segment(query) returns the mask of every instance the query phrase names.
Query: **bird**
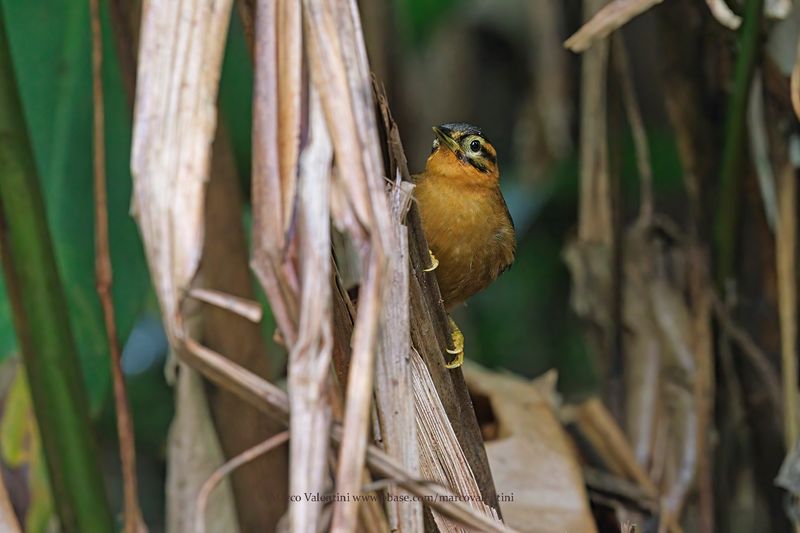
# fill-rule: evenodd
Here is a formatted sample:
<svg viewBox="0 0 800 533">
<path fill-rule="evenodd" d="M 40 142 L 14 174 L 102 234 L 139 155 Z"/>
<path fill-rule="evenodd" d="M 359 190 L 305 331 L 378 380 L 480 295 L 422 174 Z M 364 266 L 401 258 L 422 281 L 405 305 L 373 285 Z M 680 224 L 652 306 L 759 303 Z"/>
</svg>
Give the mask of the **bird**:
<svg viewBox="0 0 800 533">
<path fill-rule="evenodd" d="M 433 127 L 434 141 L 423 172 L 413 176 L 415 201 L 419 212 L 423 231 L 429 246 L 430 264 L 425 270 L 434 271 L 450 324 L 453 349 L 446 350 L 456 358 L 444 365 L 448 368 L 458 368 L 464 362 L 464 336 L 449 314 L 473 295 L 485 289 L 513 264 L 516 252 L 516 239 L 514 225 L 499 186 L 500 173 L 495 148 L 478 127 L 464 123 L 448 123 Z"/>
</svg>

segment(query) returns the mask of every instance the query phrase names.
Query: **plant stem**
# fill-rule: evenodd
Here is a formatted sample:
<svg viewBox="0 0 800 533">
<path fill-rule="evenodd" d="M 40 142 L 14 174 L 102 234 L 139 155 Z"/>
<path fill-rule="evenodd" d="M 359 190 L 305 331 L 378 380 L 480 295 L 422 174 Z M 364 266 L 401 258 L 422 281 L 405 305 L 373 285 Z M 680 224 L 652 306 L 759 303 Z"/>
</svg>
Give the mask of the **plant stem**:
<svg viewBox="0 0 800 533">
<path fill-rule="evenodd" d="M 740 182 L 746 110 L 760 39 L 764 0 L 747 0 L 739 42 L 739 56 L 736 63 L 734 88 L 729 103 L 724 132 L 724 142 L 721 161 L 719 195 L 715 225 L 715 237 L 717 252 L 717 281 L 721 285 L 734 274 L 734 266 Z"/>
<path fill-rule="evenodd" d="M 88 417 L 88 400 L 80 372 L 63 290 L 58 276 L 37 173 L 16 84 L 7 37 L 3 9 L 0 5 L 0 140 L 0 252 L 13 313 L 14 324 L 27 374 L 49 473 L 50 484 L 63 532 L 113 532 L 114 524 L 106 497 Z"/>
<path fill-rule="evenodd" d="M 134 432 L 121 364 L 121 349 L 117 332 L 112 294 L 113 276 L 109 239 L 106 175 L 105 138 L 105 111 L 102 75 L 103 53 L 100 8 L 100 0 L 89 0 L 92 40 L 93 117 L 95 232 L 95 262 L 96 286 L 103 313 L 111 362 L 111 370 L 123 482 L 123 532 L 128 533 L 147 533 L 138 500 L 135 441 Z"/>
</svg>

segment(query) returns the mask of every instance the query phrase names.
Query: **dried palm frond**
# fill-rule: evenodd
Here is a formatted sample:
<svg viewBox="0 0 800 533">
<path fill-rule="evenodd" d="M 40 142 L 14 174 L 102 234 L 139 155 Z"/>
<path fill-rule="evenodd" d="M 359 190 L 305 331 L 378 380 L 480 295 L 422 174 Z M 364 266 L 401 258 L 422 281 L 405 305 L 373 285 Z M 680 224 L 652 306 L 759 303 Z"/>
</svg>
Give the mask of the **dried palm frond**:
<svg viewBox="0 0 800 533">
<path fill-rule="evenodd" d="M 411 217 L 415 247 L 410 251 L 406 217 L 411 192 L 399 141 L 392 146 L 394 160 L 403 162 L 390 176 L 398 176 L 388 195 L 375 102 L 355 1 L 261 0 L 253 16 L 255 80 L 253 132 L 253 267 L 268 296 L 283 341 L 289 350 L 289 396 L 194 340 L 186 321 L 195 299 L 255 317 L 252 305 L 199 285 L 196 275 L 203 243 L 203 198 L 216 116 L 215 102 L 224 40 L 231 4 L 199 0 L 178 6 L 155 1 L 145 4 L 137 95 L 134 152 L 135 208 L 171 343 L 182 360 L 212 380 L 290 424 L 290 493 L 330 493 L 329 448 L 338 442 L 334 492 L 340 494 L 359 494 L 365 479 L 365 464 L 400 490 L 426 497 L 439 523 L 497 531 L 503 530 L 477 425 L 460 372 L 455 379 L 442 367 L 447 330 L 439 297 L 423 297 L 430 284 L 409 276 L 409 258 L 419 264 L 422 239 L 417 218 Z M 355 250 L 359 288 L 358 307 L 346 302 L 332 266 L 331 222 L 347 239 Z M 345 349 L 342 390 L 338 390 L 331 369 L 334 340 L 344 332 L 335 329 L 334 312 L 343 302 L 351 314 L 352 334 Z M 302 498 L 289 504 L 293 531 L 316 531 L 325 523 L 321 503 Z M 389 507 L 389 519 L 403 531 L 418 531 L 423 519 L 418 504 Z M 359 505 L 350 501 L 334 502 L 331 528 L 343 531 L 356 530 Z M 373 393 L 377 396 L 377 424 L 373 428 L 394 460 L 369 444 Z M 429 450 L 448 450 L 422 460 L 436 485 L 422 484 L 417 444 Z M 402 416 L 390 416 L 416 399 L 418 412 L 430 413 L 432 426 L 421 427 L 410 409 Z M 450 490 L 465 491 L 474 497 L 468 504 L 453 503 Z M 413 331 L 427 358 L 411 360 Z M 341 427 L 335 419 L 339 393 L 344 397 Z M 419 327 L 427 319 L 431 336 L 422 339 Z M 169 61 L 176 56 L 185 60 L 177 70 Z M 409 311 L 411 291 L 418 306 Z M 437 317 L 436 328 L 430 325 L 431 312 Z M 395 127 L 389 118 L 382 127 Z"/>
</svg>

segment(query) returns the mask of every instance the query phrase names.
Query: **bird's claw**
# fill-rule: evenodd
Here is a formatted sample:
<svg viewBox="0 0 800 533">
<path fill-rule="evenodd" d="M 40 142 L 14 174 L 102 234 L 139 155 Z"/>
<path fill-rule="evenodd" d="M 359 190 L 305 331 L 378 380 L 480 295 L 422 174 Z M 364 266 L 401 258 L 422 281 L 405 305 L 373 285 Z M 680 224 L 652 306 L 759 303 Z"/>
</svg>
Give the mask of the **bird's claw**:
<svg viewBox="0 0 800 533">
<path fill-rule="evenodd" d="M 444 364 L 445 368 L 449 369 L 453 369 L 458 368 L 463 365 L 464 359 L 464 354 L 462 350 L 451 362 Z M 452 353 L 449 349 L 447 353 Z"/>
<path fill-rule="evenodd" d="M 453 349 L 447 348 L 445 352 L 457 356 L 450 362 L 445 364 L 445 368 L 452 369 L 462 366 L 464 359 L 464 336 L 452 318 L 448 317 L 452 331 L 451 334 L 451 340 L 454 347 Z"/>
<path fill-rule="evenodd" d="M 424 272 L 430 272 L 434 270 L 438 267 L 439 263 L 438 259 L 437 259 L 430 249 L 429 251 L 430 263 L 429 267 L 423 269 Z"/>
</svg>

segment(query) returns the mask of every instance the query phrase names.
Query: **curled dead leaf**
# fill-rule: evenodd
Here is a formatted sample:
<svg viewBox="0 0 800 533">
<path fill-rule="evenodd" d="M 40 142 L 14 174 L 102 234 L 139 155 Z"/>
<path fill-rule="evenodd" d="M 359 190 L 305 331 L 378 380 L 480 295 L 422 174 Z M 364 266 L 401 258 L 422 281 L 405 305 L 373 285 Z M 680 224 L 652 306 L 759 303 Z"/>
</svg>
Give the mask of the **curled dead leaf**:
<svg viewBox="0 0 800 533">
<path fill-rule="evenodd" d="M 655 5 L 664 1 L 662 0 L 614 0 L 603 7 L 587 22 L 577 31 L 565 41 L 564 46 L 574 52 L 579 53 L 586 51 L 597 41 L 603 39 L 635 17 L 643 13 Z"/>
<path fill-rule="evenodd" d="M 585 532 L 597 531 L 590 511 L 583 479 L 575 451 L 554 411 L 554 381 L 549 373 L 532 383 L 513 375 L 493 372 L 470 363 L 464 366 L 464 374 L 471 392 L 475 396 L 487 398 L 497 425 L 497 439 L 485 443 L 504 517 L 509 526 L 525 531 L 548 532 L 578 531 Z"/>
</svg>

